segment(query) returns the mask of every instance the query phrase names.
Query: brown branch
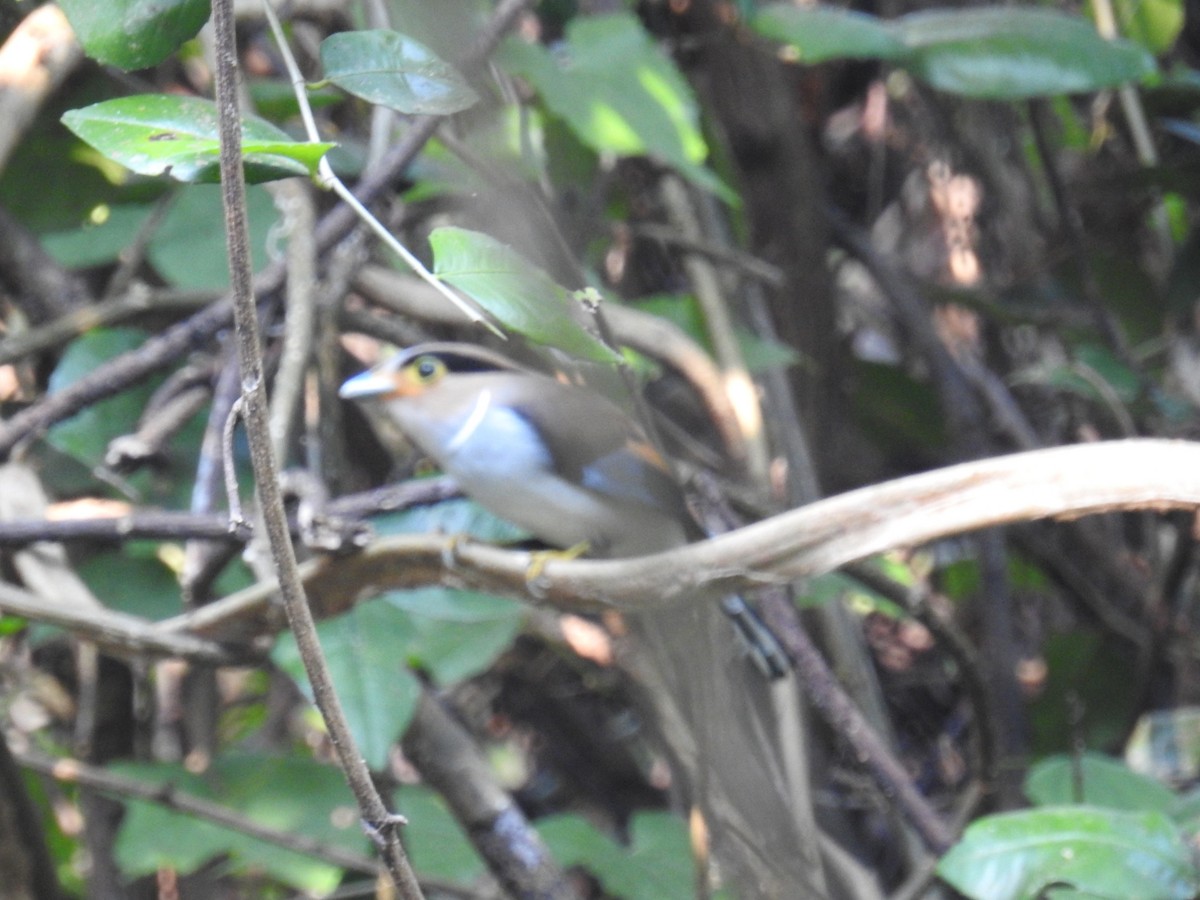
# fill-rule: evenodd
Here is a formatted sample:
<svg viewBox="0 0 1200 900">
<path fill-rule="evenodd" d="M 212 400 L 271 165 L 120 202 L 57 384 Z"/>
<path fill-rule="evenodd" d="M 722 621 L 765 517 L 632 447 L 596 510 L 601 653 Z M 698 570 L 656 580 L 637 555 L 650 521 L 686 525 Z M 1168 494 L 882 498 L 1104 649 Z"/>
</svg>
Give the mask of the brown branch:
<svg viewBox="0 0 1200 900">
<path fill-rule="evenodd" d="M 59 626 L 90 640 L 116 655 L 155 656 L 171 656 L 220 665 L 244 664 L 252 660 L 253 654 L 229 649 L 209 640 L 182 633 L 170 633 L 143 619 L 100 607 L 69 605 L 43 599 L 12 584 L 0 581 L 0 613 L 19 616 L 32 620 Z"/>
<path fill-rule="evenodd" d="M 82 50 L 68 21 L 59 8 L 51 4 L 45 4 L 27 15 L 0 47 L 0 113 L 0 171 L 4 168 L 12 152 L 36 117 L 46 99 L 70 73 L 82 58 Z"/>
<path fill-rule="evenodd" d="M 298 647 L 314 697 L 343 772 L 355 796 L 366 825 L 374 832 L 392 882 L 404 900 L 419 900 L 424 896 L 397 833 L 398 820 L 387 808 L 354 741 L 317 638 L 315 624 L 298 574 L 295 552 L 290 539 L 269 431 L 267 395 L 252 279 L 241 143 L 241 120 L 237 94 L 237 51 L 232 0 L 213 0 L 212 19 L 216 49 L 216 93 L 220 147 L 219 161 L 237 348 L 241 371 L 243 414 L 262 517 L 287 618 Z"/>
<path fill-rule="evenodd" d="M 620 560 L 548 560 L 533 585 L 526 582 L 532 554 L 436 535 L 406 535 L 383 538 L 352 557 L 314 559 L 303 566 L 304 579 L 320 615 L 337 615 L 367 591 L 450 583 L 508 594 L 569 611 L 636 610 L 682 602 L 702 591 L 736 592 L 813 576 L 894 548 L 918 546 L 948 536 L 1001 524 L 1049 518 L 1064 518 L 1135 509 L 1161 510 L 1200 507 L 1200 443 L 1153 439 L 1134 439 L 1054 448 L 973 461 L 864 488 L 822 500 L 714 538 L 660 554 Z M 260 616 L 277 589 L 262 583 L 189 614 L 160 623 L 160 628 L 214 635 L 245 616 Z"/>
<path fill-rule="evenodd" d="M 282 831 L 262 825 L 226 806 L 188 794 L 167 783 L 156 785 L 126 776 L 72 758 L 55 758 L 32 750 L 13 754 L 20 765 L 60 781 L 113 794 L 123 798 L 133 798 L 157 804 L 165 808 L 217 824 L 240 833 L 345 869 L 372 874 L 378 874 L 379 865 L 368 857 L 350 852 L 306 836 Z"/>
<path fill-rule="evenodd" d="M 248 523 L 233 523 L 226 514 L 203 514 L 158 510 L 138 510 L 125 515 L 69 519 L 32 518 L 0 520 L 0 548 L 14 548 L 40 542 L 93 541 L 103 543 L 117 543 L 131 539 L 188 540 L 196 539 L 243 544 L 251 538 L 252 528 Z M 453 479 L 443 476 L 399 483 L 338 498 L 316 512 L 328 520 L 359 520 L 371 515 L 440 502 L 462 495 Z"/>
<path fill-rule="evenodd" d="M 144 511 L 121 516 L 55 520 L 51 519 L 31 519 L 0 521 L 0 547 L 19 547 L 42 541 L 92 541 L 116 543 L 131 539 L 185 540 L 198 538 L 231 542 L 245 542 L 250 536 L 249 526 L 232 523 L 226 515 L 203 515 L 166 511 Z"/>
<path fill-rule="evenodd" d="M 135 285 L 125 294 L 71 311 L 45 324 L 21 333 L 10 335 L 0 342 L 0 365 L 12 363 L 30 355 L 62 345 L 91 329 L 109 325 L 148 313 L 181 312 L 194 312 L 196 308 L 213 302 L 212 291 L 149 290 L 144 285 Z"/>
<path fill-rule="evenodd" d="M 503 887 L 511 896 L 544 900 L 575 900 L 576 894 L 541 839 L 509 794 L 496 783 L 489 764 L 466 731 L 427 690 L 422 690 L 411 724 L 403 737 L 403 750 L 428 784 L 444 798 L 474 846 Z"/>
<path fill-rule="evenodd" d="M 763 604 L 763 618 L 783 645 L 795 666 L 807 694 L 834 732 L 850 745 L 859 764 L 865 766 L 887 797 L 902 813 L 906 821 L 914 828 L 930 851 L 939 854 L 947 851 L 955 839 L 950 831 L 917 789 L 911 777 L 839 683 L 818 649 L 793 615 L 782 614 L 784 607 L 778 604 Z"/>
</svg>

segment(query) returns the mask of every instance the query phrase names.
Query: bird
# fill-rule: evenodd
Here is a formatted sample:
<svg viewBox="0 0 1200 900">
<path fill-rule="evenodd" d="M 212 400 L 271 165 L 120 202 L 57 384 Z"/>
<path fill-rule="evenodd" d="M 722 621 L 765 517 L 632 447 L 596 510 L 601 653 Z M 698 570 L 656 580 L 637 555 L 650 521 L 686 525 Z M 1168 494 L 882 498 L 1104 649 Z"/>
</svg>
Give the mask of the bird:
<svg viewBox="0 0 1200 900">
<path fill-rule="evenodd" d="M 422 452 L 456 480 L 465 495 L 554 548 L 582 548 L 589 556 L 614 558 L 644 555 L 680 547 L 699 534 L 672 470 L 635 421 L 606 396 L 519 365 L 497 353 L 466 343 L 434 342 L 412 346 L 343 383 L 341 397 L 377 406 Z M 640 686 L 652 730 L 664 746 L 685 802 L 700 814 L 720 870 L 748 897 L 819 896 L 821 862 L 796 848 L 813 847 L 814 826 L 804 784 L 806 763 L 796 740 L 800 717 L 793 677 L 780 670 L 775 646 L 745 654 L 733 633 L 753 642 L 772 639 L 740 598 L 704 598 L 684 606 L 628 615 L 630 648 L 627 666 Z M 793 713 L 780 716 L 781 704 Z"/>
<path fill-rule="evenodd" d="M 587 543 L 589 555 L 607 557 L 641 555 L 685 544 L 686 507 L 666 463 L 622 409 L 601 395 L 571 387 L 474 345 L 446 343 L 420 344 L 347 381 L 339 392 L 343 398 L 378 399 L 399 428 L 426 454 L 457 481 L 464 493 L 486 508 L 551 545 L 569 547 Z"/>
</svg>

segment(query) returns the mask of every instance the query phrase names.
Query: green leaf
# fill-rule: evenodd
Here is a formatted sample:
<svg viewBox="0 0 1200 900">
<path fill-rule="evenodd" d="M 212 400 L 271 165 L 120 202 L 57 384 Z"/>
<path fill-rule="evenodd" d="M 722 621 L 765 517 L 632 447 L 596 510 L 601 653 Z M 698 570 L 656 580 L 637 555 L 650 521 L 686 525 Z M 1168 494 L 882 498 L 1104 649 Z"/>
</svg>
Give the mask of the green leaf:
<svg viewBox="0 0 1200 900">
<path fill-rule="evenodd" d="M 906 16 L 896 21 L 896 33 L 911 50 L 911 71 L 938 89 L 970 97 L 1009 100 L 1048 95 L 1094 91 L 1143 78 L 1156 70 L 1153 59 L 1144 49 L 1126 41 L 1108 41 L 1099 36 L 1087 20 L 1049 10 L 1015 7 L 927 11 Z"/>
<path fill-rule="evenodd" d="M 320 52 L 323 69 L 328 80 L 358 97 L 409 114 L 447 115 L 467 109 L 478 101 L 478 95 L 455 69 L 422 44 L 400 33 L 384 30 L 334 33 L 322 42 Z"/>
<path fill-rule="evenodd" d="M 135 238 L 153 207 L 147 204 L 130 204 L 105 208 L 102 222 L 85 224 L 81 227 L 47 234 L 42 237 L 42 243 L 45 250 L 65 267 L 76 268 L 98 265 L 116 260 L 120 252 L 128 246 Z"/>
<path fill-rule="evenodd" d="M 47 434 L 47 440 L 53 447 L 91 468 L 101 465 L 110 440 L 133 430 L 154 388 L 153 384 L 143 383 L 90 406 L 68 419 L 53 426 Z M 93 329 L 71 342 L 50 377 L 48 387 L 51 394 L 62 391 L 101 365 L 124 353 L 137 349 L 146 340 L 145 332 L 131 328 Z"/>
<path fill-rule="evenodd" d="M 178 189 L 179 195 L 149 243 L 147 255 L 157 271 L 173 285 L 183 288 L 225 290 L 229 282 L 225 231 L 220 187 L 212 185 L 190 185 Z M 245 195 L 249 219 L 252 259 L 256 271 L 266 263 L 268 235 L 280 216 L 269 194 L 263 187 L 250 187 Z"/>
<path fill-rule="evenodd" d="M 1049 668 L 1049 676 L 1039 695 L 1030 703 L 1030 715 L 1034 739 L 1034 752 L 1039 755 L 1065 751 L 1077 741 L 1079 733 L 1085 735 L 1088 748 L 1110 746 L 1123 740 L 1140 701 L 1137 684 L 1128 675 L 1126 646 L 1115 637 L 1106 638 L 1095 632 L 1081 629 L 1050 635 L 1043 643 L 1042 651 Z M 1082 708 L 1081 721 L 1069 722 L 1065 711 L 1075 706 Z"/>
<path fill-rule="evenodd" d="M 209 17 L 210 0 L 61 0 L 60 5 L 87 54 L 98 61 L 127 70 L 146 68 L 163 60 L 183 43 L 196 35 Z"/>
<path fill-rule="evenodd" d="M 412 636 L 407 647 L 403 648 L 410 663 L 428 671 L 439 684 L 448 684 L 463 680 L 484 671 L 510 644 L 520 629 L 525 617 L 523 607 L 515 600 L 471 591 L 431 587 L 414 590 L 387 592 L 381 599 L 406 618 L 412 630 Z"/>
<path fill-rule="evenodd" d="M 1121 762 L 1099 754 L 1085 753 L 1077 761 L 1066 755 L 1059 755 L 1042 760 L 1032 768 L 1026 778 L 1024 789 L 1026 794 L 1036 806 L 1064 805 L 1079 803 L 1116 810 L 1168 812 L 1175 802 L 1175 796 L 1168 788 L 1152 778 L 1134 772 Z M 1082 796 L 1076 796 L 1076 777 L 1082 790 Z"/>
<path fill-rule="evenodd" d="M 256 822 L 286 832 L 295 832 L 354 853 L 367 852 L 356 808 L 338 769 L 305 758 L 232 755 L 217 758 L 205 775 L 195 775 L 176 765 L 140 763 L 123 763 L 110 766 L 114 771 L 159 786 L 171 785 L 178 790 L 226 805 Z M 147 802 L 126 799 L 127 812 L 120 826 L 115 851 L 123 872 L 130 875 L 150 874 L 162 866 L 192 872 L 211 859 L 227 856 L 234 871 L 260 871 L 304 891 L 323 895 L 336 887 L 344 876 L 341 869 L 212 823 Z"/>
<path fill-rule="evenodd" d="M 412 643 L 414 630 L 410 622 L 386 604 L 374 601 L 359 604 L 342 616 L 318 623 L 318 633 L 336 691 L 341 702 L 358 749 L 371 768 L 384 769 L 390 749 L 411 720 L 420 691 L 420 684 L 406 666 L 406 647 Z M 311 700 L 312 694 L 294 639 L 289 632 L 281 635 L 272 653 L 273 661 L 297 681 Z"/>
<path fill-rule="evenodd" d="M 261 117 L 277 122 L 298 116 L 301 112 L 295 89 L 291 82 L 284 78 L 249 78 L 245 81 L 253 107 Z M 311 109 L 316 110 L 336 105 L 345 101 L 344 94 L 331 84 L 306 91 L 306 99 Z"/>
<path fill-rule="evenodd" d="M 751 28 L 768 38 L 785 43 L 794 51 L 798 62 L 813 64 L 833 59 L 902 59 L 908 51 L 902 41 L 877 17 L 849 10 L 826 6 L 802 7 L 784 3 L 767 6 L 750 23 Z"/>
<path fill-rule="evenodd" d="M 440 533 L 450 535 L 468 535 L 478 540 L 502 544 L 527 540 L 530 536 L 528 532 L 496 516 L 468 498 L 455 498 L 431 505 L 417 506 L 402 510 L 371 516 L 372 527 L 379 535 Z"/>
<path fill-rule="evenodd" d="M 377 599 L 358 604 L 348 613 L 318 625 L 321 643 L 360 752 L 373 768 L 384 767 L 389 749 L 410 721 L 420 687 L 407 666 L 424 668 L 439 684 L 449 684 L 483 671 L 508 647 L 524 620 L 524 612 L 517 602 L 467 591 L 429 588 L 415 591 L 390 592 Z M 307 689 L 306 677 L 292 636 L 282 634 L 272 654 L 276 663 Z"/>
<path fill-rule="evenodd" d="M 536 827 L 556 859 L 564 866 L 584 866 L 602 881 L 605 896 L 654 898 L 658 900 L 687 900 L 694 897 L 694 866 L 684 823 L 677 817 L 658 812 L 643 812 L 635 815 L 631 823 L 629 847 L 621 847 L 608 835 L 597 830 L 595 826 L 577 815 L 559 815 L 540 820 Z"/>
<path fill-rule="evenodd" d="M 154 621 L 178 614 L 181 610 L 181 598 L 179 582 L 172 571 L 157 558 L 139 554 L 127 544 L 118 549 L 99 551 L 81 562 L 78 567 L 80 575 L 95 594 L 108 608 Z"/>
<path fill-rule="evenodd" d="M 929 10 L 886 21 L 862 14 L 818 8 L 804 9 L 781 3 L 764 10 L 751 24 L 760 33 L 788 44 L 803 63 L 839 58 L 875 58 L 893 61 L 940 90 L 971 97 L 1004 100 L 1099 90 L 1143 78 L 1155 71 L 1154 58 L 1144 49 L 1126 40 L 1103 40 L 1087 20 L 1047 9 L 1019 7 Z"/>
<path fill-rule="evenodd" d="M 1071 886 L 1094 897 L 1109 898 L 1152 897 L 1158 900 L 1194 898 L 1200 885 L 1187 848 L 1169 819 L 1158 813 L 1132 813 L 1082 806 L 1044 808 L 987 817 L 970 825 L 961 841 L 937 865 L 937 874 L 966 896 L 987 900 L 1036 897 L 1051 886 Z"/>
<path fill-rule="evenodd" d="M 1179 0 L 1117 0 L 1114 4 L 1119 33 L 1145 47 L 1156 56 L 1168 53 L 1180 33 L 1184 18 L 1183 5 Z"/>
<path fill-rule="evenodd" d="M 405 785 L 398 793 L 397 810 L 408 818 L 410 823 L 404 830 L 405 843 L 410 850 L 414 868 L 420 876 L 446 880 L 458 885 L 471 886 L 485 873 L 486 867 L 443 799 L 433 791 L 417 786 Z"/>
<path fill-rule="evenodd" d="M 623 13 L 576 18 L 569 25 L 561 53 L 553 55 L 544 47 L 515 40 L 505 43 L 500 57 L 504 65 L 529 80 L 550 110 L 569 124 L 583 142 L 598 151 L 624 156 L 648 155 L 674 167 L 693 182 L 735 204 L 736 196 L 703 164 L 708 151 L 699 127 L 698 105 L 685 79 L 667 56 L 651 40 L 635 16 Z"/>
<path fill-rule="evenodd" d="M 578 322 L 579 308 L 571 294 L 509 247 L 484 234 L 455 227 L 439 227 L 430 234 L 430 242 L 434 252 L 434 272 L 473 299 L 505 326 L 537 343 L 548 345 L 588 360 L 612 363 L 619 357 Z"/>
<path fill-rule="evenodd" d="M 1169 814 L 1185 834 L 1194 835 L 1200 832 L 1200 788 L 1193 787 L 1176 798 Z M 1160 770 L 1170 768 L 1170 775 L 1191 775 L 1194 779 L 1196 758 L 1193 754 L 1187 758 L 1182 765 L 1171 761 L 1166 765 L 1159 765 Z M 1190 730 L 1195 731 L 1196 710 L 1192 709 L 1187 712 L 1192 719 Z M 1183 749 L 1184 754 L 1195 751 L 1194 743 Z M 1194 738 L 1194 734 L 1185 736 L 1188 740 Z"/>
<path fill-rule="evenodd" d="M 168 174 L 179 181 L 216 183 L 219 179 L 218 115 L 215 104 L 202 98 L 151 94 L 114 99 L 66 112 L 61 120 L 77 136 L 107 156 L 139 174 L 153 176 Z M 256 182 L 316 173 L 319 161 L 334 144 L 297 142 L 275 126 L 263 120 L 251 117 L 242 121 L 243 156 L 247 181 Z"/>
</svg>

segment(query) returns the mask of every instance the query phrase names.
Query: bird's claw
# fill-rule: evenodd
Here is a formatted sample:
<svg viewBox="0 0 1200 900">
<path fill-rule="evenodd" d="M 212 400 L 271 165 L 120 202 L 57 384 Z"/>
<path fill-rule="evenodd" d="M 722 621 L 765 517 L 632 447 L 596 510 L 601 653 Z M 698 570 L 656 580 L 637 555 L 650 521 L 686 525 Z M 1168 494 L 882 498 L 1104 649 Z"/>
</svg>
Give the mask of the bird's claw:
<svg viewBox="0 0 1200 900">
<path fill-rule="evenodd" d="M 539 581 L 547 564 L 552 560 L 565 561 L 573 560 L 588 553 L 591 548 L 591 544 L 585 540 L 569 548 L 561 550 L 546 550 L 533 553 L 525 575 L 526 585 L 531 594 L 535 596 L 540 596 L 541 592 Z"/>
</svg>

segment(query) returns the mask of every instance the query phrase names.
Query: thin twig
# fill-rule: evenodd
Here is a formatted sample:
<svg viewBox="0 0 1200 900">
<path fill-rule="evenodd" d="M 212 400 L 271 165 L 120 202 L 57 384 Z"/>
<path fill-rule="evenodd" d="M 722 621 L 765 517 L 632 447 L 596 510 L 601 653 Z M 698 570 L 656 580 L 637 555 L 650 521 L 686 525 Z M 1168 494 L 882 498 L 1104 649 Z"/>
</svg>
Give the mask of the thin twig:
<svg viewBox="0 0 1200 900">
<path fill-rule="evenodd" d="M 22 333 L 9 335 L 0 344 L 0 365 L 10 364 L 31 355 L 60 346 L 91 329 L 111 325 L 147 313 L 174 312 L 194 312 L 196 308 L 213 302 L 213 294 L 209 291 L 183 291 L 151 290 L 143 285 L 135 284 L 123 295 L 73 310 L 60 317 Z"/>
<path fill-rule="evenodd" d="M 35 751 L 13 752 L 20 765 L 60 781 L 113 794 L 119 797 L 142 800 L 228 828 L 240 833 L 345 869 L 372 874 L 378 873 L 380 867 L 373 860 L 301 834 L 280 831 L 261 824 L 229 807 L 188 794 L 169 782 L 157 785 L 136 779 L 73 758 L 56 758 Z"/>
<path fill-rule="evenodd" d="M 246 520 L 241 507 L 233 445 L 237 420 L 243 416 L 245 407 L 245 396 L 243 395 L 234 402 L 226 418 L 222 432 L 222 449 L 221 458 L 223 463 L 224 481 L 230 520 L 237 526 L 246 526 Z"/>
<path fill-rule="evenodd" d="M 764 620 L 784 646 L 793 662 L 809 697 L 835 733 L 852 747 L 857 762 L 868 770 L 889 801 L 897 806 L 906 820 L 917 832 L 928 849 L 939 854 L 948 850 L 954 839 L 948 828 L 917 789 L 912 779 L 837 681 L 821 654 L 794 617 L 777 615 L 779 607 L 772 604 L 763 606 Z"/>
<path fill-rule="evenodd" d="M 248 526 L 232 523 L 225 514 L 201 514 L 161 510 L 140 510 L 124 515 L 69 519 L 20 519 L 0 521 L 0 547 L 13 548 L 44 541 L 118 543 L 133 539 L 153 539 L 175 541 L 197 539 L 244 543 L 251 536 Z"/>
<path fill-rule="evenodd" d="M 139 509 L 125 514 L 66 519 L 24 518 L 0 521 L 0 548 L 13 549 L 41 542 L 69 543 L 73 542 L 120 543 L 134 538 L 171 541 L 200 540 L 237 544 L 249 541 L 254 531 L 247 522 L 235 523 L 224 513 L 207 514 L 166 510 Z M 393 484 L 338 498 L 328 503 L 320 512 L 324 517 L 342 520 L 360 520 L 372 515 L 440 502 L 462 494 L 453 480 L 445 476 Z"/>
<path fill-rule="evenodd" d="M 182 658 L 218 665 L 230 665 L 247 662 L 254 656 L 248 652 L 239 652 L 208 640 L 180 633 L 170 634 L 144 619 L 99 607 L 86 607 L 47 600 L 6 582 L 0 582 L 0 612 L 6 614 L 61 627 L 110 651 L 123 656 L 165 656 Z"/>
<path fill-rule="evenodd" d="M 396 889 L 404 900 L 417 900 L 424 896 L 399 839 L 397 820 L 386 807 L 353 740 L 317 638 L 315 625 L 298 572 L 270 441 L 267 400 L 252 279 L 241 148 L 241 120 L 237 99 L 237 53 L 232 0 L 213 0 L 212 19 L 216 45 L 216 92 L 220 146 L 220 169 L 238 354 L 241 365 L 245 423 L 262 515 L 288 620 L 306 669 L 316 704 L 326 725 L 338 759 L 357 800 L 365 822 L 375 836 Z"/>
<path fill-rule="evenodd" d="M 286 460 L 298 417 L 306 373 L 312 357 L 316 315 L 316 257 L 312 234 L 315 223 L 315 210 L 311 186 L 297 179 L 289 179 L 274 186 L 272 193 L 284 224 L 288 273 L 286 295 L 285 331 L 272 393 L 271 432 L 276 459 Z"/>
</svg>

